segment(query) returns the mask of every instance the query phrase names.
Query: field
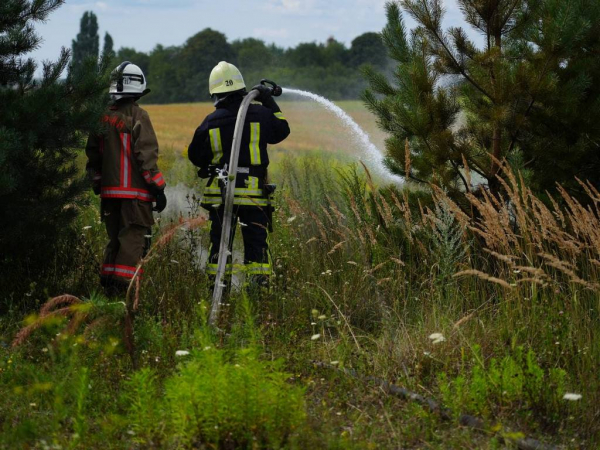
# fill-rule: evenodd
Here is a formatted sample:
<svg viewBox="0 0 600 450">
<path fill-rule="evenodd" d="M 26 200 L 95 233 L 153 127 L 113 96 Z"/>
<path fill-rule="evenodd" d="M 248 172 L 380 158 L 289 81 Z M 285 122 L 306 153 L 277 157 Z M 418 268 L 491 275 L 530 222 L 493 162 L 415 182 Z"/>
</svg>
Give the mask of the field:
<svg viewBox="0 0 600 450">
<path fill-rule="evenodd" d="M 65 291 L 78 297 L 58 297 L 23 322 L 3 317 L 0 354 L 0 448 L 185 448 L 394 449 L 398 448 L 483 449 L 599 448 L 600 338 L 598 333 L 600 256 L 598 200 L 588 210 L 563 197 L 568 207 L 547 208 L 506 168 L 512 211 L 490 198 L 471 200 L 479 220 L 468 219 L 442 192 L 416 203 L 421 192 L 375 186 L 356 162 L 361 153 L 332 115 L 307 102 L 281 101 L 282 109 L 291 124 L 292 136 L 274 149 L 273 180 L 278 184 L 275 232 L 270 238 L 275 275 L 270 292 L 234 291 L 227 301 L 219 332 L 205 326 L 211 291 L 201 263 L 207 244 L 207 226 L 197 202 L 202 188 L 185 156 L 185 148 L 203 117 L 213 109 L 209 104 L 148 106 L 161 146 L 161 163 L 169 183 L 169 207 L 154 230 L 154 245 L 144 265 L 144 277 L 126 299 L 106 299 L 98 290 L 95 274 L 105 238 L 96 203 L 81 213 L 81 238 L 68 248 L 68 263 L 59 267 L 41 304 Z M 362 125 L 381 149 L 385 138 L 360 102 L 344 102 L 340 105 Z M 137 306 L 131 333 L 124 304 Z M 19 329 L 15 347 L 9 347 Z"/>
<path fill-rule="evenodd" d="M 322 150 L 330 152 L 347 153 L 355 154 L 358 150 L 344 141 L 346 133 L 342 126 L 332 115 L 323 108 L 309 101 L 283 101 L 278 102 L 290 124 L 293 131 L 289 138 L 280 146 L 291 152 L 313 150 Z M 182 151 L 191 141 L 194 131 L 200 124 L 205 116 L 215 110 L 211 103 L 199 103 L 195 104 L 149 105 L 144 106 L 151 115 L 162 148 L 172 148 L 176 151 Z M 371 136 L 373 141 L 379 148 L 383 148 L 384 135 L 377 127 L 374 118 L 359 101 L 345 101 L 338 104 Z"/>
</svg>

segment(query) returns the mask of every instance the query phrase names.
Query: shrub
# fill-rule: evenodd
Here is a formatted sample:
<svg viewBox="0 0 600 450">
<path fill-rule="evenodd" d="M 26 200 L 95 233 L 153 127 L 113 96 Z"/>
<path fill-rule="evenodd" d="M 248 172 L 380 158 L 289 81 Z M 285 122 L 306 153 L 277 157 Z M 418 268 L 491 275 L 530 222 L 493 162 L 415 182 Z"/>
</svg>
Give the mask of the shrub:
<svg viewBox="0 0 600 450">
<path fill-rule="evenodd" d="M 214 448 L 282 448 L 292 434 L 305 420 L 304 393 L 302 388 L 288 384 L 289 374 L 282 371 L 282 361 L 261 361 L 256 347 L 244 348 L 230 352 L 217 348 L 211 343 L 185 356 L 189 360 L 181 364 L 176 373 L 166 379 L 164 383 L 164 396 L 159 396 L 155 373 L 148 369 L 143 369 L 135 374 L 127 386 L 128 415 L 130 419 L 130 426 L 138 442 L 148 444 L 161 441 L 170 448 L 190 448 L 202 443 Z"/>
</svg>

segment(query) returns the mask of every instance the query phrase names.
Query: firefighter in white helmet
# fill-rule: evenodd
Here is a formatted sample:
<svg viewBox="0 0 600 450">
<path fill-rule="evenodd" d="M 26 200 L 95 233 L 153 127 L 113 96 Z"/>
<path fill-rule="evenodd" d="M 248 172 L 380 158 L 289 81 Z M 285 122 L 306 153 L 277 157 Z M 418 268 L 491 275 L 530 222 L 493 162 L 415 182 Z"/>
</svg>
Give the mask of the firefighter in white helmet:
<svg viewBox="0 0 600 450">
<path fill-rule="evenodd" d="M 266 285 L 272 272 L 268 243 L 268 231 L 270 227 L 271 208 L 267 178 L 268 159 L 267 144 L 276 144 L 284 140 L 290 133 L 289 125 L 273 98 L 271 88 L 260 85 L 255 87 L 261 93 L 257 100 L 263 105 L 251 104 L 247 113 L 241 144 L 236 181 L 234 204 L 234 217 L 240 222 L 244 245 L 244 259 L 245 271 L 252 284 Z M 207 268 L 209 275 L 216 275 L 224 209 L 222 191 L 215 173 L 229 163 L 234 131 L 238 110 L 243 98 L 247 94 L 245 82 L 239 70 L 232 64 L 222 61 L 210 72 L 209 91 L 217 110 L 206 117 L 195 133 L 188 150 L 188 157 L 193 164 L 199 167 L 199 176 L 209 179 L 204 192 L 202 206 L 209 211 L 211 246 Z M 232 236 L 235 229 L 235 222 L 232 231 Z"/>
<path fill-rule="evenodd" d="M 156 203 L 154 210 L 160 212 L 166 207 L 165 180 L 157 165 L 159 148 L 157 139 L 147 112 L 138 106 L 136 101 L 149 92 L 144 74 L 137 65 L 124 61 L 114 71 L 109 91 L 112 101 L 102 120 L 105 127 L 100 135 L 90 135 L 86 148 L 88 174 L 92 180 L 94 192 L 101 196 L 101 217 L 105 224 L 109 240 L 105 251 L 101 274 L 101 282 L 109 294 L 122 292 L 133 277 L 147 245 L 146 238 L 154 222 L 152 212 L 152 202 Z"/>
</svg>

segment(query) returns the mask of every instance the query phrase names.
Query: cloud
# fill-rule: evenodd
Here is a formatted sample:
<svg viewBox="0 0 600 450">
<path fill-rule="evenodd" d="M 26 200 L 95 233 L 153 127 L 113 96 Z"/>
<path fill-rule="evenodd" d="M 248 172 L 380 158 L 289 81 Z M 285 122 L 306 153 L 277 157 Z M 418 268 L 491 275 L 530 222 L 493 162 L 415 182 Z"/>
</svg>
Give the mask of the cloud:
<svg viewBox="0 0 600 450">
<path fill-rule="evenodd" d="M 310 15 L 321 14 L 322 10 L 316 6 L 317 2 L 316 0 L 269 0 L 266 6 L 267 10 L 279 13 L 298 15 Z"/>
<path fill-rule="evenodd" d="M 289 38 L 289 30 L 285 28 L 273 29 L 275 28 L 255 28 L 252 32 L 253 37 L 267 39 L 274 39 Z"/>
</svg>

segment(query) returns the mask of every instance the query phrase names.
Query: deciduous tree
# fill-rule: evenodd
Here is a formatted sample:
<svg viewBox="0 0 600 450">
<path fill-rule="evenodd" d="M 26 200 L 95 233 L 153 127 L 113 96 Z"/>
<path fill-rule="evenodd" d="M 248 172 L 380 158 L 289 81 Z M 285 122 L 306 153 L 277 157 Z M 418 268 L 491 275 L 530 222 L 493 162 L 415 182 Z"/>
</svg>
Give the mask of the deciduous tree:
<svg viewBox="0 0 600 450">
<path fill-rule="evenodd" d="M 97 16 L 91 11 L 85 11 L 80 21 L 80 31 L 72 42 L 72 67 L 77 69 L 83 65 L 85 60 L 89 58 L 98 59 L 99 55 L 99 40 Z"/>
</svg>

